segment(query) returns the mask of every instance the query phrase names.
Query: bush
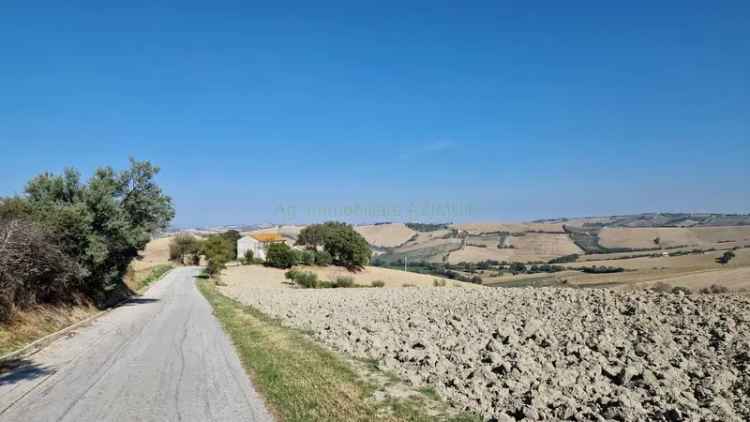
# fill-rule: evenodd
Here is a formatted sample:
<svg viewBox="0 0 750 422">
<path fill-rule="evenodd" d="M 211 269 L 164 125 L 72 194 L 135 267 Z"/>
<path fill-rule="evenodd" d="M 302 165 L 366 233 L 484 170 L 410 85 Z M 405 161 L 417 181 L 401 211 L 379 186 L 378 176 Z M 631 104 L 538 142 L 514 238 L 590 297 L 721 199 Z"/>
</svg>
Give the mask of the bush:
<svg viewBox="0 0 750 422">
<path fill-rule="evenodd" d="M 297 263 L 296 260 L 297 256 L 295 251 L 289 247 L 286 243 L 274 243 L 269 246 L 266 256 L 265 265 L 271 267 L 285 269 L 290 268 Z"/>
<path fill-rule="evenodd" d="M 287 279 L 292 281 L 302 287 L 309 288 L 318 288 L 320 284 L 317 274 L 308 271 L 304 271 L 290 270 L 284 275 Z"/>
<path fill-rule="evenodd" d="M 304 265 L 311 266 L 315 264 L 315 260 L 316 256 L 314 252 L 307 250 L 303 251 L 298 254 L 298 262 Z"/>
<path fill-rule="evenodd" d="M 571 255 L 567 255 L 552 259 L 547 262 L 550 264 L 555 264 L 568 263 L 575 262 L 578 260 L 579 256 L 578 254 L 569 254 Z"/>
<path fill-rule="evenodd" d="M 683 286 L 676 286 L 672 288 L 671 292 L 674 294 L 678 294 L 691 295 L 692 291 L 688 288 Z"/>
<path fill-rule="evenodd" d="M 376 288 L 381 288 L 385 286 L 385 282 L 380 280 L 376 280 L 371 282 L 371 287 Z"/>
<path fill-rule="evenodd" d="M 445 287 L 446 285 L 446 280 L 444 279 L 433 279 L 433 286 L 436 287 Z"/>
<path fill-rule="evenodd" d="M 231 241 L 223 235 L 210 235 L 203 244 L 202 251 L 208 260 L 207 271 L 208 275 L 215 276 L 226 268 L 226 263 L 232 260 L 235 253 Z"/>
<path fill-rule="evenodd" d="M 509 268 L 510 272 L 514 275 L 526 272 L 526 267 L 523 263 L 514 262 L 510 264 Z"/>
<path fill-rule="evenodd" d="M 597 274 L 614 273 L 624 272 L 624 268 L 620 267 L 602 266 L 596 266 L 594 265 L 590 267 L 582 267 L 578 269 L 585 273 Z"/>
<path fill-rule="evenodd" d="M 340 277 L 336 277 L 335 282 L 334 280 L 333 286 L 337 288 L 349 288 L 354 286 L 354 279 L 350 276 L 338 276 Z"/>
<path fill-rule="evenodd" d="M 716 284 L 714 284 L 710 286 L 711 287 L 701 289 L 699 293 L 706 294 L 722 294 L 729 293 L 730 290 L 725 286 L 721 286 Z"/>
<path fill-rule="evenodd" d="M 255 263 L 254 253 L 253 250 L 249 249 L 245 252 L 243 263 L 245 265 L 251 265 Z"/>
<path fill-rule="evenodd" d="M 325 267 L 332 264 L 333 260 L 333 257 L 328 252 L 324 251 L 315 251 L 314 254 L 314 261 L 316 265 Z"/>
<path fill-rule="evenodd" d="M 0 322 L 11 319 L 16 308 L 22 308 L 39 303 L 52 303 L 72 300 L 74 294 L 81 286 L 81 269 L 78 264 L 62 252 L 51 235 L 41 227 L 27 221 L 16 220 L 0 221 L 0 238 L 3 242 L 0 257 Z"/>
<path fill-rule="evenodd" d="M 735 257 L 735 253 L 732 251 L 727 251 L 722 254 L 722 256 L 716 259 L 716 262 L 721 264 L 724 265 L 728 263 Z"/>
</svg>

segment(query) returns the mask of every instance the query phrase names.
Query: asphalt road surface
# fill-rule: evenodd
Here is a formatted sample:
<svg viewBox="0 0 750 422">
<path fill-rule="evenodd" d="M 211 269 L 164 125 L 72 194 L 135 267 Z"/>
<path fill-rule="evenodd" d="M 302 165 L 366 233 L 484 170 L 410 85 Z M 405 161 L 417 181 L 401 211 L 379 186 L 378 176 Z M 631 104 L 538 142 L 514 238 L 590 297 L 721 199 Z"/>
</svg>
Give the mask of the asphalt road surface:
<svg viewBox="0 0 750 422">
<path fill-rule="evenodd" d="M 211 307 L 196 288 L 194 277 L 199 270 L 194 267 L 174 269 L 144 295 L 118 308 L 35 354 L 16 363 L 16 369 L 0 374 L 0 421 L 73 421 L 77 422 L 132 421 L 272 421 L 271 416 L 250 383 L 229 340 L 212 314 Z"/>
</svg>

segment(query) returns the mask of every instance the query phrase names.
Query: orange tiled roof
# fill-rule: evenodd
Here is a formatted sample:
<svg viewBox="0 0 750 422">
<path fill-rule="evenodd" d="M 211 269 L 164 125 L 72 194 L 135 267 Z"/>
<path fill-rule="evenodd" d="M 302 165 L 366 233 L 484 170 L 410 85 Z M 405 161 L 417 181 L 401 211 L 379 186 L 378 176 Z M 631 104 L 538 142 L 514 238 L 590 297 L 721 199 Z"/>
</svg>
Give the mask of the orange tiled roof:
<svg viewBox="0 0 750 422">
<path fill-rule="evenodd" d="M 252 237 L 261 242 L 271 242 L 284 241 L 284 238 L 277 233 L 254 233 L 256 234 L 251 234 Z"/>
</svg>

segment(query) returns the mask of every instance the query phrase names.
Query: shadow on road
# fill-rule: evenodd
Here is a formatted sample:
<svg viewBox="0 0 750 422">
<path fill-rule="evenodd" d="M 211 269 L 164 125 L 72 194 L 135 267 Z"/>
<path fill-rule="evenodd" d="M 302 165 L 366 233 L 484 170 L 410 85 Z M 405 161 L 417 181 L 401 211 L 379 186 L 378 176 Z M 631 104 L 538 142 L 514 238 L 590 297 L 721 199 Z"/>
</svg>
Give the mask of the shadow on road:
<svg viewBox="0 0 750 422">
<path fill-rule="evenodd" d="M 128 306 L 142 304 L 154 303 L 159 301 L 159 299 L 147 298 L 131 298 L 121 306 Z"/>
<path fill-rule="evenodd" d="M 37 364 L 32 361 L 25 359 L 13 359 L 1 362 L 0 363 L 0 385 L 13 384 L 22 380 L 30 380 L 45 376 L 54 372 Z"/>
</svg>

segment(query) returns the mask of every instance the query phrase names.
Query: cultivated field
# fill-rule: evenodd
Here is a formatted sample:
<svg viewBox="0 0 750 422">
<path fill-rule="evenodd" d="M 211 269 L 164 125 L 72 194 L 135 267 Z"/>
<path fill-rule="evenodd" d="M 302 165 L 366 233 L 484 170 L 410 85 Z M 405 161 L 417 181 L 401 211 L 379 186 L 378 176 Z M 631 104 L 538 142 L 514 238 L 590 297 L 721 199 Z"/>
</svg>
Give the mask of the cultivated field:
<svg viewBox="0 0 750 422">
<path fill-rule="evenodd" d="M 432 386 L 459 409 L 468 409 L 497 421 L 530 420 L 678 420 L 741 421 L 750 419 L 750 371 L 750 298 L 745 296 L 678 295 L 600 290 L 557 289 L 332 289 L 322 290 L 222 289 L 227 294 L 313 336 L 331 348 L 356 357 L 375 360 L 378 366 L 393 372 L 417 386 Z"/>
</svg>

